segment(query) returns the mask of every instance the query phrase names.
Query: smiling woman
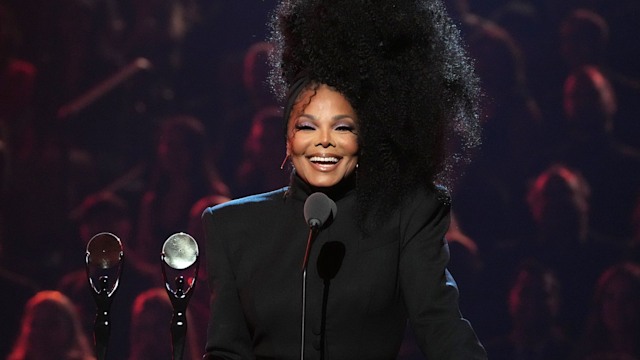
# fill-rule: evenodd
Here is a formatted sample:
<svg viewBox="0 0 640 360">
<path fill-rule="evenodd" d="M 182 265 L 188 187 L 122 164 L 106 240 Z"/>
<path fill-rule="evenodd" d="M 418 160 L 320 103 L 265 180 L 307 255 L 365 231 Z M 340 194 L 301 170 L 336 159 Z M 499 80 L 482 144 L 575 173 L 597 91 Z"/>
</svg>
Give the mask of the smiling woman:
<svg viewBox="0 0 640 360">
<path fill-rule="evenodd" d="M 450 222 L 450 201 L 446 190 L 435 183 L 453 156 L 447 152 L 449 138 L 457 132 L 466 144 L 473 144 L 477 134 L 477 96 L 476 79 L 456 31 L 439 0 L 400 0 L 392 2 L 375 0 L 283 0 L 277 8 L 273 20 L 272 84 L 286 104 L 283 114 L 286 125 L 286 157 L 292 166 L 290 185 L 271 192 L 241 198 L 204 210 L 203 219 L 206 242 L 208 277 L 212 298 L 205 359 L 396 359 L 408 319 L 421 349 L 429 359 L 486 359 L 486 354 L 469 323 L 459 314 L 457 285 L 447 270 L 449 251 L 444 237 Z M 321 227 L 311 227 L 305 219 L 308 202 L 321 192 L 336 205 Z"/>
<path fill-rule="evenodd" d="M 289 119 L 287 129 L 287 155 L 291 160 L 298 176 L 312 186 L 323 188 L 333 186 L 352 174 L 356 168 L 358 160 L 357 115 L 345 97 L 335 90 L 326 85 L 311 86 L 300 94 Z"/>
</svg>

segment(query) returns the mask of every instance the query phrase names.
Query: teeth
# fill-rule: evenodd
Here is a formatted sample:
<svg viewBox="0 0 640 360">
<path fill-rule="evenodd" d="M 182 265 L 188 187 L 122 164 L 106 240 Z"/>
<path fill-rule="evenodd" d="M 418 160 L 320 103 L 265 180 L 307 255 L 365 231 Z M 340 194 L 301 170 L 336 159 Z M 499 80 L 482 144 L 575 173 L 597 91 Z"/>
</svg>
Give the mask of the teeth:
<svg viewBox="0 0 640 360">
<path fill-rule="evenodd" d="M 330 163 L 336 163 L 340 160 L 338 158 L 334 157 L 325 157 L 313 156 L 315 157 L 311 157 L 310 160 L 311 162 Z"/>
</svg>

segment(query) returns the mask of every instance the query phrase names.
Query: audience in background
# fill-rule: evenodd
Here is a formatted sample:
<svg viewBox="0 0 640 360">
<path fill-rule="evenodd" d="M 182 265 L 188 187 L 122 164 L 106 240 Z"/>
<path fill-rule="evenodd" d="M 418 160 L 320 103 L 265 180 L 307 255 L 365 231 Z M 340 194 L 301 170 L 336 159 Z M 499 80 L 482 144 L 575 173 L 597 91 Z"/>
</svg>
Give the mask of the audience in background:
<svg viewBox="0 0 640 360">
<path fill-rule="evenodd" d="M 558 32 L 559 22 L 566 8 L 570 6 L 567 2 L 524 0 L 499 0 L 500 4 L 487 10 L 488 18 L 495 21 L 511 34 L 523 52 L 530 93 L 537 101 L 544 117 L 545 125 L 552 125 L 561 113 L 562 80 L 566 75 L 566 70 L 562 63 L 559 47 Z M 547 132 L 546 136 L 553 135 L 553 127 Z"/>
<path fill-rule="evenodd" d="M 637 57 L 640 50 L 640 44 L 629 34 L 638 33 L 640 30 L 640 24 L 637 20 L 637 15 L 640 10 L 640 3 L 635 0 L 621 0 L 613 2 L 606 0 L 584 0 L 580 2 L 586 7 L 601 15 L 609 24 L 610 32 L 609 46 L 606 57 L 608 65 L 618 73 L 627 77 L 638 80 L 640 76 L 640 70 L 637 65 Z"/>
<path fill-rule="evenodd" d="M 531 257 L 541 262 L 554 271 L 563 287 L 565 301 L 559 318 L 568 336 L 574 338 L 582 327 L 588 304 L 587 300 L 597 276 L 608 266 L 615 262 L 620 253 L 620 247 L 606 238 L 602 238 L 593 232 L 590 226 L 589 213 L 591 204 L 589 184 L 575 171 L 563 165 L 553 165 L 538 176 L 533 183 L 528 195 L 527 200 L 536 229 L 532 239 L 521 247 L 519 258 Z"/>
<path fill-rule="evenodd" d="M 2 337 L 0 337 L 0 359 L 5 359 L 15 341 L 20 329 L 20 323 L 22 316 L 25 303 L 39 290 L 40 286 L 35 281 L 4 267 L 2 264 L 5 263 L 2 252 L 2 248 L 3 240 L 0 233 L 0 289 L 5 289 L 7 295 L 3 299 L 0 308 L 0 319 L 2 319 Z"/>
<path fill-rule="evenodd" d="M 560 52 L 568 68 L 572 70 L 586 65 L 601 66 L 604 62 L 609 39 L 609 28 L 607 23 L 601 16 L 594 12 L 584 9 L 576 9 L 563 19 L 560 28 L 559 38 L 560 42 Z"/>
<path fill-rule="evenodd" d="M 140 293 L 136 298 L 131 309 L 131 347 L 127 360 L 174 360 L 171 333 L 171 322 L 174 311 L 167 293 L 163 288 L 153 288 Z M 182 359 L 189 360 L 201 359 L 202 348 L 198 348 L 196 339 L 206 336 L 199 333 L 191 326 L 192 318 L 189 308 L 187 314 L 187 334 L 184 340 L 184 351 Z"/>
<path fill-rule="evenodd" d="M 580 171 L 591 187 L 591 225 L 594 230 L 618 240 L 628 238 L 631 233 L 629 219 L 640 185 L 640 176 L 634 175 L 640 173 L 640 154 L 617 141 L 612 132 L 615 127 L 614 118 L 617 108 L 616 96 L 610 83 L 598 68 L 591 66 L 584 66 L 573 71 L 567 78 L 564 85 L 564 107 L 566 132 L 561 140 L 555 158 Z"/>
<path fill-rule="evenodd" d="M 502 5 L 493 10 L 488 18 L 494 21 L 511 35 L 518 46 L 522 51 L 524 66 L 528 82 L 531 86 L 532 94 L 536 94 L 540 87 L 546 87 L 550 79 L 550 75 L 558 71 L 549 68 L 549 61 L 550 47 L 556 45 L 549 41 L 549 34 L 555 30 L 545 26 L 540 6 L 529 1 L 507 1 Z M 543 71 L 546 76 L 539 76 Z"/>
<path fill-rule="evenodd" d="M 640 197 L 638 197 L 634 209 L 633 213 L 630 220 L 632 224 L 633 230 L 632 236 L 630 238 L 626 243 L 626 245 L 624 248 L 624 253 L 621 260 L 629 260 L 633 262 L 640 263 Z"/>
<path fill-rule="evenodd" d="M 587 319 L 584 337 L 577 350 L 576 359 L 640 359 L 640 299 L 640 267 L 637 263 L 625 262 L 614 265 L 604 271 L 598 279 L 594 290 L 590 313 Z"/>
<path fill-rule="evenodd" d="M 200 262 L 198 276 L 193 289 L 193 293 L 188 306 L 192 314 L 192 320 L 189 325 L 189 329 L 193 329 L 196 333 L 201 335 L 206 334 L 208 325 L 210 294 L 208 286 L 208 277 L 205 264 L 206 254 L 206 248 L 204 231 L 201 218 L 202 214 L 206 208 L 229 201 L 229 198 L 217 194 L 212 196 L 207 196 L 197 201 L 191 208 L 190 213 L 189 224 L 186 232 L 194 238 L 198 244 L 199 256 Z M 206 336 L 199 336 L 195 340 L 198 344 L 198 349 L 203 349 L 205 345 Z"/>
<path fill-rule="evenodd" d="M 47 290 L 38 292 L 26 303 L 19 334 L 8 360 L 28 360 L 32 359 L 45 360 L 91 360 L 95 359 L 87 337 L 83 331 L 77 311 L 72 302 L 60 292 Z"/>
<path fill-rule="evenodd" d="M 191 207 L 201 198 L 211 195 L 229 196 L 228 187 L 222 182 L 215 165 L 211 160 L 205 130 L 201 121 L 191 116 L 177 115 L 164 120 L 158 129 L 154 163 L 150 171 L 150 179 L 139 207 L 136 239 L 131 242 L 130 250 L 135 253 L 135 258 L 147 264 L 150 272 L 155 273 L 163 242 L 171 235 L 177 232 L 185 231 L 188 225 Z"/>
<path fill-rule="evenodd" d="M 470 53 L 474 57 L 485 95 L 482 108 L 483 143 L 453 189 L 455 208 L 458 218 L 470 236 L 482 247 L 488 248 L 501 241 L 514 241 L 528 232 L 523 223 L 527 220 L 526 208 L 523 203 L 527 179 L 541 169 L 546 159 L 546 149 L 542 146 L 542 119 L 537 103 L 528 93 L 521 51 L 508 33 L 493 22 L 475 17 L 467 17 L 467 36 Z M 483 211 L 488 203 L 492 204 L 492 211 Z M 532 148 L 540 149 L 532 152 Z"/>
<path fill-rule="evenodd" d="M 2 334 L 7 334 L 0 341 L 0 358 L 5 358 L 18 332 L 20 317 L 25 303 L 41 285 L 34 281 L 34 273 L 23 271 L 29 267 L 22 268 L 20 264 L 26 262 L 25 256 L 30 253 L 20 251 L 23 246 L 17 236 L 19 232 L 14 231 L 17 222 L 23 215 L 15 206 L 17 199 L 15 195 L 18 184 L 26 180 L 20 177 L 26 173 L 20 169 L 34 157 L 35 126 L 32 119 L 36 84 L 37 68 L 33 63 L 22 58 L 19 49 L 21 42 L 20 24 L 12 6 L 0 1 L 0 288 L 12 289 L 11 296 L 5 297 L 0 314 L 3 323 L 0 327 Z M 39 240 L 32 237 L 32 241 Z"/>
<path fill-rule="evenodd" d="M 637 20 L 637 15 L 640 10 L 640 2 L 633 0 L 622 0 L 613 2 L 604 0 L 585 0 L 585 7 L 602 17 L 606 22 L 609 29 L 608 44 L 604 56 L 605 60 L 602 65 L 603 70 L 615 89 L 618 100 L 619 107 L 614 131 L 617 138 L 626 143 L 640 150 L 640 137 L 636 135 L 640 132 L 640 121 L 637 120 L 640 113 L 640 102 L 636 100 L 640 97 L 640 68 L 637 61 L 640 45 L 629 34 L 640 32 L 640 24 Z"/>
<path fill-rule="evenodd" d="M 109 357 L 120 358 L 126 356 L 129 345 L 129 335 L 128 331 L 130 308 L 137 294 L 153 286 L 159 286 L 163 283 L 159 265 L 159 254 L 155 272 L 145 273 L 139 269 L 139 260 L 135 258 L 135 253 L 127 250 L 132 239 L 133 227 L 130 210 L 127 203 L 117 195 L 109 192 L 100 192 L 86 197 L 73 215 L 76 222 L 79 240 L 76 256 L 69 255 L 69 261 L 75 265 L 68 273 L 62 274 L 56 288 L 70 298 L 78 310 L 79 317 L 85 334 L 92 339 L 97 307 L 89 286 L 86 268 L 85 259 L 81 254 L 85 251 L 90 240 L 96 235 L 103 232 L 109 232 L 119 238 L 124 248 L 123 273 L 116 291 L 113 295 L 113 302 L 111 306 L 111 323 L 112 329 L 108 349 Z"/>
<path fill-rule="evenodd" d="M 282 167 L 279 159 L 285 146 L 281 108 L 274 106 L 263 108 L 256 113 L 252 120 L 250 131 L 244 142 L 242 157 L 236 169 L 234 184 L 234 196 L 239 196 L 274 190 L 288 183 L 290 171 Z"/>
<path fill-rule="evenodd" d="M 1 184 L 7 181 L 11 169 L 10 165 L 17 160 L 23 160 L 30 155 L 35 135 L 32 118 L 37 69 L 32 63 L 16 57 L 16 49 L 18 37 L 15 18 L 8 8 L 0 4 L 0 145 L 3 149 L 6 165 L 3 169 Z"/>
<path fill-rule="evenodd" d="M 199 220 L 202 208 L 246 194 L 269 190 L 288 172 L 281 169 L 283 141 L 280 107 L 265 85 L 265 60 L 272 48 L 264 40 L 268 3 L 243 0 L 230 2 L 137 0 L 132 2 L 113 0 L 90 1 L 0 0 L 0 228 L 3 280 L 26 290 L 7 311 L 18 317 L 27 296 L 42 288 L 59 288 L 85 309 L 82 320 L 87 327 L 93 321 L 92 304 L 83 268 L 85 242 L 97 232 L 108 231 L 120 236 L 125 248 L 125 271 L 114 305 L 114 333 L 127 333 L 126 338 L 111 350 L 125 358 L 129 351 L 129 319 L 128 308 L 139 293 L 162 282 L 159 265 L 162 242 L 178 230 L 191 233 L 199 243 L 202 257 L 206 256 Z M 640 120 L 640 44 L 633 35 L 640 32 L 639 1 L 575 0 L 567 1 L 499 0 L 445 0 L 476 61 L 486 97 L 483 103 L 484 140 L 469 167 L 461 167 L 451 190 L 456 218 L 448 236 L 452 256 L 451 267 L 468 302 L 460 306 L 472 320 L 482 341 L 510 333 L 498 349 L 524 349 L 523 316 L 535 310 L 556 314 L 555 306 L 543 307 L 541 299 L 556 300 L 546 266 L 555 273 L 564 295 L 552 328 L 566 331 L 564 340 L 556 330 L 534 334 L 550 340 L 533 353 L 554 358 L 542 348 L 565 353 L 586 322 L 587 298 L 601 271 L 618 260 L 640 260 Z M 591 316 L 580 360 L 640 358 L 637 348 L 615 358 L 605 328 L 618 332 L 614 339 L 639 338 L 636 330 Z M 140 76 L 131 76 L 71 118 L 57 118 L 58 109 L 141 56 L 148 57 L 154 67 Z M 196 317 L 193 328 L 202 333 L 209 306 L 204 267 L 191 307 Z M 595 299 L 614 299 L 614 290 L 604 291 L 601 278 Z M 532 258 L 543 265 L 519 272 L 523 259 Z M 0 325 L 3 335 L 18 331 L 8 319 Z M 119 192 L 100 196 L 101 189 Z M 78 226 L 82 227 L 81 242 L 77 241 Z"/>
<path fill-rule="evenodd" d="M 534 261 L 526 261 L 521 265 L 516 274 L 515 280 L 508 294 L 508 310 L 511 321 L 511 329 L 508 334 L 485 342 L 488 354 L 495 360 L 566 360 L 571 350 L 571 345 L 567 340 L 563 330 L 559 323 L 562 298 L 562 286 L 553 271 Z"/>
<path fill-rule="evenodd" d="M 245 50 L 241 63 L 241 79 L 237 80 L 241 83 L 242 87 L 241 95 L 242 99 L 227 105 L 231 107 L 231 111 L 228 116 L 220 118 L 217 125 L 218 130 L 214 137 L 217 147 L 221 147 L 219 161 L 221 170 L 227 174 L 226 180 L 231 183 L 232 190 L 241 192 L 249 189 L 242 185 L 234 186 L 240 164 L 246 160 L 246 142 L 244 154 L 242 150 L 242 142 L 251 137 L 255 137 L 255 121 L 265 121 L 259 118 L 273 116 L 274 108 L 279 108 L 278 103 L 267 81 L 269 73 L 268 59 L 274 46 L 266 41 L 259 41 L 252 44 Z M 237 197 L 243 193 L 233 193 Z M 248 180 L 240 179 L 241 183 Z M 285 139 L 283 134 L 280 139 Z M 282 125 L 278 128 L 282 129 Z"/>
</svg>

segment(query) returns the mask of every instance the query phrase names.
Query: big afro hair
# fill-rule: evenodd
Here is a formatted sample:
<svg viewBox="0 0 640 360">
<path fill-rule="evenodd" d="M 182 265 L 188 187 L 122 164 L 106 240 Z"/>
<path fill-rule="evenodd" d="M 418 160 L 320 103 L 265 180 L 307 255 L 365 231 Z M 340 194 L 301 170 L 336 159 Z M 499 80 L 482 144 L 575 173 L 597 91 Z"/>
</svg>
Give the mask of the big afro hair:
<svg viewBox="0 0 640 360">
<path fill-rule="evenodd" d="M 446 12 L 445 5 L 439 0 L 282 0 L 276 8 L 271 21 L 271 40 L 276 47 L 271 57 L 272 71 L 270 81 L 280 98 L 285 100 L 291 88 L 300 78 L 332 86 L 349 100 L 358 115 L 360 151 L 357 185 L 361 219 L 373 224 L 397 207 L 403 199 L 418 187 L 436 189 L 435 183 L 448 183 L 453 165 L 466 159 L 467 150 L 479 143 L 478 101 L 479 93 L 478 81 L 461 39 L 460 33 Z"/>
</svg>

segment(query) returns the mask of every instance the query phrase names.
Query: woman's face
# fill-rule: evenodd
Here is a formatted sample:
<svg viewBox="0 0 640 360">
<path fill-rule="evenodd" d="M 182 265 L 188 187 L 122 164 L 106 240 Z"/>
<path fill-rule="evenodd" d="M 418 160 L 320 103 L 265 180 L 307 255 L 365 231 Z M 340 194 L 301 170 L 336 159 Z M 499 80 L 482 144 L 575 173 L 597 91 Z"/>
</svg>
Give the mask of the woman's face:
<svg viewBox="0 0 640 360">
<path fill-rule="evenodd" d="M 623 276 L 616 276 L 609 280 L 609 284 L 605 285 L 605 289 L 603 293 L 602 303 L 601 307 L 603 322 L 608 331 L 617 333 L 632 332 L 638 328 L 638 320 L 640 320 L 640 308 L 639 304 L 640 294 L 635 286 L 635 289 L 630 279 Z"/>
<path fill-rule="evenodd" d="M 73 330 L 74 326 L 67 311 L 62 305 L 54 303 L 53 300 L 45 300 L 34 307 L 32 320 L 30 325 L 29 342 L 32 347 L 31 351 L 52 351 L 52 349 L 67 349 L 74 340 Z"/>
<path fill-rule="evenodd" d="M 358 123 L 356 114 L 352 107 L 345 97 L 338 92 L 325 85 L 321 85 L 316 89 L 304 90 L 292 110 L 287 129 L 287 153 L 290 157 L 298 175 L 311 186 L 318 187 L 329 187 L 337 184 L 355 170 L 358 160 Z"/>
<path fill-rule="evenodd" d="M 164 171 L 171 173 L 186 174 L 191 166 L 192 155 L 190 151 L 187 137 L 181 132 L 174 129 L 168 129 L 165 133 L 161 135 L 157 148 L 157 154 L 159 158 L 160 165 Z"/>
</svg>

